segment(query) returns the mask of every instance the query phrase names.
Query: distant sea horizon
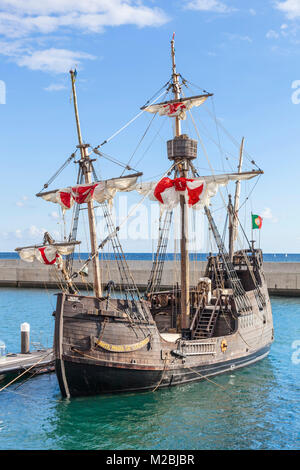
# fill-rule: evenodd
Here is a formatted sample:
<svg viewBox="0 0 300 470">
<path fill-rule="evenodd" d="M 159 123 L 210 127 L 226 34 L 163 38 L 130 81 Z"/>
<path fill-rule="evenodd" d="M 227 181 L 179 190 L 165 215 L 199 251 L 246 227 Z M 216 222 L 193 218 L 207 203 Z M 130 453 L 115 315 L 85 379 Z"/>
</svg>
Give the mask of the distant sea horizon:
<svg viewBox="0 0 300 470">
<path fill-rule="evenodd" d="M 264 253 L 263 258 L 265 262 L 300 262 L 300 253 Z M 150 252 L 124 252 L 125 258 L 128 260 L 140 260 L 149 261 L 153 260 L 154 254 Z M 19 256 L 17 252 L 0 252 L 0 259 L 19 259 Z M 197 261 L 206 261 L 208 253 L 190 253 L 190 259 Z M 110 252 L 108 253 L 100 253 L 100 259 L 110 260 L 114 260 L 114 254 Z M 180 254 L 168 253 L 166 255 L 166 260 L 171 261 L 175 259 L 180 259 Z M 74 259 L 87 259 L 89 255 L 88 253 L 74 253 Z"/>
</svg>

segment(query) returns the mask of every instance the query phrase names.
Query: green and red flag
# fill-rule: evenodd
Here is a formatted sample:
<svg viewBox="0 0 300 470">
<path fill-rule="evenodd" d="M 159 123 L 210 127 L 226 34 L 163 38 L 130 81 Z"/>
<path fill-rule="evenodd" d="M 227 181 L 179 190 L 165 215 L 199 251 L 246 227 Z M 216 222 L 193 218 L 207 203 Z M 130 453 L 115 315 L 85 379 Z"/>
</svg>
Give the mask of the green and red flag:
<svg viewBox="0 0 300 470">
<path fill-rule="evenodd" d="M 262 219 L 259 215 L 253 214 L 252 215 L 252 229 L 261 229 L 262 225 Z"/>
</svg>

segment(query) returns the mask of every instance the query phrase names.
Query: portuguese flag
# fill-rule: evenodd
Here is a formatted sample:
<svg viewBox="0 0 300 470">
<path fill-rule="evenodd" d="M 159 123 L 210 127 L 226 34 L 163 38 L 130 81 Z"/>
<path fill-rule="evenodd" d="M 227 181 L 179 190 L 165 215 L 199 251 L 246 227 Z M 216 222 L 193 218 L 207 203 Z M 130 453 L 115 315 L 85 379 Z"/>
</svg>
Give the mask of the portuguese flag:
<svg viewBox="0 0 300 470">
<path fill-rule="evenodd" d="M 252 214 L 252 229 L 261 229 L 262 225 L 262 218 L 258 215 Z"/>
</svg>

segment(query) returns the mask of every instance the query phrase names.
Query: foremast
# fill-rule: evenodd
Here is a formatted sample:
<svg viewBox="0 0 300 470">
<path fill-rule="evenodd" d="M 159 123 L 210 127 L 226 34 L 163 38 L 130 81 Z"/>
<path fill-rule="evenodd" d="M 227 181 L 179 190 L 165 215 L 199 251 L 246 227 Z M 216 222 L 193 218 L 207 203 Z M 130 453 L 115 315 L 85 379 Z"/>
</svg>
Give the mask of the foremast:
<svg viewBox="0 0 300 470">
<path fill-rule="evenodd" d="M 186 203 L 185 196 L 181 194 L 180 199 L 181 221 L 181 241 L 180 245 L 181 257 L 181 330 L 187 330 L 190 325 L 190 305 L 189 292 L 190 288 L 189 277 L 189 264 L 188 241 L 188 206 Z M 176 70 L 175 55 L 174 33 L 171 42 L 172 74 L 172 87 L 175 101 L 176 100 L 180 99 L 181 89 L 178 79 L 179 75 Z M 180 177 L 187 178 L 188 174 L 188 160 L 181 156 L 180 161 L 177 165 L 177 170 L 180 176 Z M 177 138 L 181 136 L 181 124 L 179 115 L 175 115 L 175 124 L 174 137 Z"/>
<path fill-rule="evenodd" d="M 92 163 L 88 153 L 88 144 L 83 143 L 79 118 L 77 99 L 75 83 L 76 75 L 75 70 L 70 70 L 75 117 L 79 145 L 77 146 L 80 150 L 81 156 L 79 163 L 81 166 L 84 177 L 85 184 L 91 184 L 92 180 L 91 176 L 92 170 L 91 163 Z M 96 232 L 96 225 L 93 201 L 92 199 L 87 203 L 89 227 L 90 234 L 91 252 L 93 263 L 94 292 L 96 297 L 102 297 L 102 292 L 100 270 L 97 239 Z"/>
</svg>

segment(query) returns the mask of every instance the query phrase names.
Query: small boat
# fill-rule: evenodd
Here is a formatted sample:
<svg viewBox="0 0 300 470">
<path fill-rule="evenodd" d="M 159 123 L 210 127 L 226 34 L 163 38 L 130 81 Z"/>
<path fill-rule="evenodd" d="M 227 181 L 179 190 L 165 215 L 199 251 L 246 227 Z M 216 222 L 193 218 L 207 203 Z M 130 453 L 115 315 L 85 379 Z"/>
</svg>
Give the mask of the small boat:
<svg viewBox="0 0 300 470">
<path fill-rule="evenodd" d="M 194 164 L 197 154 L 197 141 L 181 131 L 181 125 L 193 107 L 203 106 L 213 95 L 205 91 L 195 96 L 183 97 L 183 88 L 187 83 L 176 70 L 174 40 L 174 35 L 171 41 L 172 75 L 164 90 L 172 95 L 172 99 L 147 103 L 141 110 L 171 120 L 174 125 L 174 135 L 167 143 L 167 154 L 170 166 L 158 181 L 140 182 L 141 172 L 135 172 L 107 180 L 98 179 L 93 164 L 98 155 L 103 156 L 101 145 L 94 148 L 82 141 L 75 84 L 76 71 L 70 70 L 80 158 L 76 162 L 78 166 L 77 183 L 62 189 L 48 191 L 48 184 L 37 196 L 60 205 L 64 212 L 73 208 L 73 224 L 69 238 L 58 244 L 47 234 L 42 246 L 18 248 L 21 257 L 29 261 L 36 258 L 45 264 L 52 264 L 61 272 L 62 291 L 56 296 L 54 348 L 57 378 L 63 398 L 105 393 L 153 390 L 199 381 L 212 376 L 250 365 L 267 356 L 274 336 L 271 306 L 263 269 L 263 253 L 251 243 L 239 250 L 234 250 L 240 222 L 238 217 L 241 181 L 252 179 L 264 173 L 259 169 L 242 172 L 244 140 L 240 148 L 238 172 L 201 176 Z M 145 294 L 140 292 L 131 273 L 118 236 L 120 227 L 114 225 L 109 205 L 116 193 L 121 191 L 135 191 L 160 205 L 161 211 L 158 244 Z M 196 210 L 196 216 L 203 210 L 218 253 L 209 253 L 205 274 L 194 283 L 190 281 L 190 259 L 188 249 L 188 215 Z M 176 207 L 180 208 L 180 279 L 172 289 L 162 289 L 161 283 L 173 212 Z M 229 243 L 227 249 L 209 206 L 219 187 L 235 182 L 235 197 L 224 204 L 224 211 L 229 222 Z M 73 252 L 75 245 L 80 206 L 87 207 L 88 214 L 91 254 L 78 271 L 73 268 Z M 119 281 L 113 280 L 104 289 L 100 274 L 99 253 L 108 243 L 112 244 L 119 273 Z M 76 285 L 76 278 L 84 273 L 89 263 L 93 266 L 93 295 L 82 295 Z M 109 234 L 101 243 L 97 242 L 94 211 L 96 202 L 102 208 Z M 122 288 L 118 299 L 112 295 L 115 281 Z M 76 161 L 73 153 L 69 160 Z"/>
</svg>

